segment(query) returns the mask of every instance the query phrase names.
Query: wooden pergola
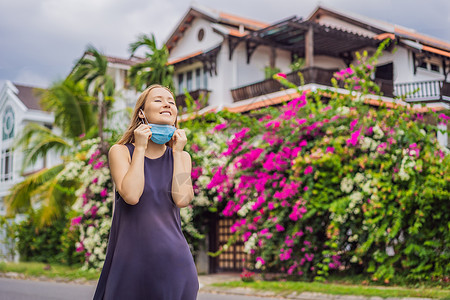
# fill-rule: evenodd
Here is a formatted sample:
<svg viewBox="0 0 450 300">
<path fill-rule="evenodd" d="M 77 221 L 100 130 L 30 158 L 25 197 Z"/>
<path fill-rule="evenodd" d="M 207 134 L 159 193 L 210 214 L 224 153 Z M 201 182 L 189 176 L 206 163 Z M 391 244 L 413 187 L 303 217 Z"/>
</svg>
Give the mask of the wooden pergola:
<svg viewBox="0 0 450 300">
<path fill-rule="evenodd" d="M 258 46 L 263 45 L 272 47 L 274 53 L 276 48 L 290 51 L 292 55 L 296 54 L 300 57 L 305 57 L 306 67 L 312 67 L 314 64 L 314 55 L 324 55 L 342 58 L 347 65 L 353 60 L 352 52 L 368 46 L 376 47 L 381 40 L 370 37 L 309 21 L 303 21 L 302 18 L 292 17 L 272 25 L 242 37 L 229 36 L 229 44 L 230 60 L 235 49 L 240 42 L 245 42 L 246 46 L 247 60 L 249 64 L 252 55 Z"/>
</svg>

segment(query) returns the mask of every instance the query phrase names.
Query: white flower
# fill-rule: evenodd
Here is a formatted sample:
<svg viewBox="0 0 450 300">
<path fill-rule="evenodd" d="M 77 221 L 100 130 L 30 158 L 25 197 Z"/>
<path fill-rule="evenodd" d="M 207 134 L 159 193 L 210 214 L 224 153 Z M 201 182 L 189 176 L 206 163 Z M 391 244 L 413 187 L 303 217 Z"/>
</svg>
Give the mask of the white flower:
<svg viewBox="0 0 450 300">
<path fill-rule="evenodd" d="M 257 235 L 256 233 L 253 233 L 244 245 L 244 253 L 245 251 L 248 255 L 249 254 L 251 249 L 254 249 L 255 245 L 256 245 Z"/>
<path fill-rule="evenodd" d="M 373 136 L 374 139 L 378 139 L 378 140 L 384 137 L 384 133 L 382 129 L 377 125 L 376 124 L 373 128 L 374 135 Z"/>
<path fill-rule="evenodd" d="M 260 269 L 262 266 L 262 264 L 260 260 L 258 260 L 255 264 L 255 268 L 258 269 Z"/>
<path fill-rule="evenodd" d="M 359 183 L 363 182 L 365 178 L 363 174 L 361 173 L 357 173 L 354 178 L 354 181 L 359 184 Z"/>
<path fill-rule="evenodd" d="M 341 191 L 346 193 L 350 193 L 353 189 L 354 184 L 351 178 L 345 177 L 341 182 Z"/>
<path fill-rule="evenodd" d="M 349 108 L 345 106 L 340 106 L 342 107 L 338 107 L 336 110 L 337 113 L 343 115 L 347 115 L 350 111 L 350 109 Z"/>
<path fill-rule="evenodd" d="M 237 214 L 242 217 L 245 217 L 250 209 L 255 203 L 256 202 L 250 201 L 245 204 L 238 210 Z"/>
</svg>

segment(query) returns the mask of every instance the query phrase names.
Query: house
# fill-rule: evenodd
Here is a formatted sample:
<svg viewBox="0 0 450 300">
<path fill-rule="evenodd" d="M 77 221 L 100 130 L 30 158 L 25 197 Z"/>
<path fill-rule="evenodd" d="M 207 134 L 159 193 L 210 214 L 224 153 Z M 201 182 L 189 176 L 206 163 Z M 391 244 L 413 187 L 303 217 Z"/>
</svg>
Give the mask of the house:
<svg viewBox="0 0 450 300">
<path fill-rule="evenodd" d="M 12 149 L 14 139 L 21 131 L 27 123 L 37 123 L 52 129 L 54 118 L 53 113 L 43 111 L 39 103 L 40 98 L 36 92 L 43 89 L 23 85 L 15 84 L 7 80 L 0 91 L 0 116 L 2 123 L 2 130 L 0 142 L 1 157 L 0 182 L 0 216 L 6 215 L 6 210 L 3 199 L 8 194 L 11 187 L 20 182 L 27 176 L 44 168 L 48 168 L 61 163 L 61 159 L 54 153 L 48 153 L 46 157 L 42 159 L 38 159 L 35 164 L 25 169 L 23 173 L 20 172 L 23 158 L 23 154 L 18 150 Z M 0 259 L 10 258 L 11 260 L 9 249 L 6 244 L 0 243 Z M 6 232 L 0 231 L 0 240 L 4 241 Z M 17 222 L 23 219 L 24 215 L 17 215 L 14 221 Z M 17 260 L 18 256 L 11 258 Z"/>
<path fill-rule="evenodd" d="M 374 53 L 381 41 L 388 37 L 395 42 L 397 50 L 392 52 L 393 47 L 386 49 L 377 64 L 374 79 L 379 85 L 384 95 L 383 101 L 393 104 L 393 97 L 407 94 L 405 101 L 395 101 L 401 104 L 410 103 L 419 111 L 422 103 L 437 110 L 450 109 L 450 80 L 447 75 L 450 70 L 450 43 L 420 34 L 410 29 L 350 13 L 346 13 L 322 6 L 317 7 L 306 19 L 293 16 L 272 24 L 268 24 L 224 13 L 198 5 L 190 7 L 176 26 L 166 42 L 170 53 L 169 61 L 175 68 L 174 80 L 177 91 L 177 105 L 183 105 L 185 88 L 195 98 L 202 94 L 210 93 L 208 106 L 201 111 L 217 111 L 225 108 L 235 112 L 245 112 L 269 105 L 278 105 L 289 98 L 296 91 L 292 90 L 280 91 L 280 85 L 275 80 L 265 78 L 265 67 L 278 68 L 294 83 L 301 85 L 297 73 L 291 71 L 290 66 L 295 56 L 304 58 L 306 64 L 302 70 L 305 82 L 303 89 L 310 90 L 331 86 L 330 80 L 335 72 L 356 62 L 355 51 Z M 242 243 L 238 243 L 217 257 L 209 259 L 209 272 L 233 270 L 242 270 L 245 255 Z M 209 251 L 216 251 L 227 242 L 232 219 L 219 217 L 210 223 Z M 438 133 L 437 138 L 441 144 L 448 146 L 448 135 Z M 371 105 L 378 105 L 377 97 L 365 100 Z M 439 125 L 444 130 L 446 125 Z"/>
</svg>

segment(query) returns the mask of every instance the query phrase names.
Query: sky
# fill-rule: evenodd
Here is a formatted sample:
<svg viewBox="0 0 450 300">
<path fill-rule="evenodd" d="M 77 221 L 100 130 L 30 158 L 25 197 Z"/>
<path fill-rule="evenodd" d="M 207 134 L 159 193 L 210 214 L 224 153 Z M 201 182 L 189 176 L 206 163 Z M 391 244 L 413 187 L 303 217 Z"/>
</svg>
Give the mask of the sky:
<svg viewBox="0 0 450 300">
<path fill-rule="evenodd" d="M 142 33 L 154 34 L 159 45 L 164 43 L 193 2 L 188 0 L 0 0 L 0 86 L 6 79 L 16 83 L 39 87 L 46 87 L 68 75 L 75 63 L 83 54 L 90 43 L 104 54 L 124 58 L 129 58 L 128 46 Z M 198 0 L 194 2 L 214 9 L 265 22 L 272 23 L 293 16 L 307 18 L 318 5 L 324 5 L 331 8 L 354 13 L 404 26 L 425 34 L 450 42 L 450 0 L 329 0 L 209 0 Z"/>
</svg>

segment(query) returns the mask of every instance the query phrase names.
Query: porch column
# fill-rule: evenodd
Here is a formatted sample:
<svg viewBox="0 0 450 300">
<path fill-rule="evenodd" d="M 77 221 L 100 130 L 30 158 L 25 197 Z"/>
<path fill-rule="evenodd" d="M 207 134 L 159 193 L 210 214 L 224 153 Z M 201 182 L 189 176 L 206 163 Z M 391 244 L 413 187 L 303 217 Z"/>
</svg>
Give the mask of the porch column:
<svg viewBox="0 0 450 300">
<path fill-rule="evenodd" d="M 314 64 L 314 55 L 313 28 L 312 26 L 309 26 L 307 33 L 306 31 L 305 42 L 305 67 L 312 67 Z"/>
<path fill-rule="evenodd" d="M 447 125 L 443 123 L 439 123 L 437 126 L 438 129 L 437 134 L 437 140 L 443 147 L 447 147 L 448 143 L 448 133 L 446 132 L 442 133 L 441 130 L 446 131 L 447 129 Z"/>
</svg>

